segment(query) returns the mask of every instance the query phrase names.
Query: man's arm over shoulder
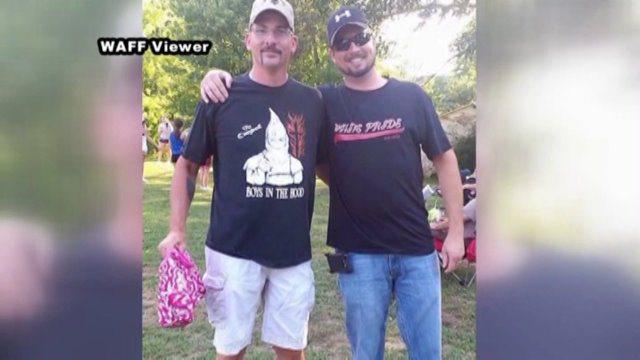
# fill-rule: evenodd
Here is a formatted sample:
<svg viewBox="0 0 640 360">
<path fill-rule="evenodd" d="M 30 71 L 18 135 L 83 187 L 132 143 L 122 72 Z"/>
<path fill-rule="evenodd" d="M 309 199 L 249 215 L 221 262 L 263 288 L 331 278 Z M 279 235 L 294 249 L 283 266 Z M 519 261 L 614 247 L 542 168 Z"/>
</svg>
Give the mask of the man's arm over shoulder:
<svg viewBox="0 0 640 360">
<path fill-rule="evenodd" d="M 205 75 L 200 84 L 201 98 L 205 103 L 209 103 L 211 101 L 215 103 L 222 103 L 228 98 L 229 94 L 228 88 L 230 89 L 234 79 L 231 74 L 223 70 L 217 69 L 212 69 Z"/>
</svg>

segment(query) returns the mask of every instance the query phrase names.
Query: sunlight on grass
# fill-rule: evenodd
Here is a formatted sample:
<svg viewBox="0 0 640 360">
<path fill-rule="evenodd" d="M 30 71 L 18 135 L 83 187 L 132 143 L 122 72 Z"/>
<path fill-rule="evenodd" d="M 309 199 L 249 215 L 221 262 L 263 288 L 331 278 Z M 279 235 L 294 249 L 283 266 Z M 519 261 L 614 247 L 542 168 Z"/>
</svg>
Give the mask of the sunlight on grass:
<svg viewBox="0 0 640 360">
<path fill-rule="evenodd" d="M 144 166 L 144 176 L 148 178 L 159 177 L 166 177 L 166 180 L 170 180 L 171 175 L 173 172 L 173 165 L 169 162 L 145 161 Z"/>
</svg>

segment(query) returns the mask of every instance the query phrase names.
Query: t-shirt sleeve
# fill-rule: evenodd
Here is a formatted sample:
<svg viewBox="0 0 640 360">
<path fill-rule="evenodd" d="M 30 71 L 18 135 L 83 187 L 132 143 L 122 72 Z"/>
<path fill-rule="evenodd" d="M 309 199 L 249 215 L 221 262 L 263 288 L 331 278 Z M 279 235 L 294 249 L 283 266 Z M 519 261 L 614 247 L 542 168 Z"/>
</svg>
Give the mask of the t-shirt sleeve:
<svg viewBox="0 0 640 360">
<path fill-rule="evenodd" d="M 189 138 L 182 156 L 187 159 L 193 162 L 201 165 L 205 163 L 207 158 L 214 154 L 215 146 L 215 133 L 214 118 L 218 105 L 211 103 L 206 103 L 201 100 L 196 107 L 193 125 L 189 134 Z"/>
<path fill-rule="evenodd" d="M 422 150 L 431 161 L 434 157 L 443 153 L 452 148 L 446 134 L 443 129 L 432 101 L 428 95 L 421 89 L 419 89 L 420 97 L 419 103 L 422 109 L 423 119 L 422 123 L 423 127 L 421 137 Z"/>
</svg>

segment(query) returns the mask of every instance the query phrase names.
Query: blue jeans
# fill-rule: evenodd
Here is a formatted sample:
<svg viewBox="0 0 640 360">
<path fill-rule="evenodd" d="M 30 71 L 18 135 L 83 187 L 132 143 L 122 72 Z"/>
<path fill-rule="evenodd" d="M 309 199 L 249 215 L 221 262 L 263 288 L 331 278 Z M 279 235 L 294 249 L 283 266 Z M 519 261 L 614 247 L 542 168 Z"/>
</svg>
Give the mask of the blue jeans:
<svg viewBox="0 0 640 360">
<path fill-rule="evenodd" d="M 422 256 L 349 253 L 348 255 L 354 270 L 351 274 L 339 274 L 339 284 L 346 312 L 346 320 L 347 334 L 351 345 L 353 360 L 371 359 L 384 359 L 384 349 L 386 322 L 389 306 L 394 296 L 397 303 L 397 317 L 399 330 L 406 345 L 410 359 L 428 360 L 441 358 L 441 295 L 440 270 L 436 252 Z"/>
</svg>

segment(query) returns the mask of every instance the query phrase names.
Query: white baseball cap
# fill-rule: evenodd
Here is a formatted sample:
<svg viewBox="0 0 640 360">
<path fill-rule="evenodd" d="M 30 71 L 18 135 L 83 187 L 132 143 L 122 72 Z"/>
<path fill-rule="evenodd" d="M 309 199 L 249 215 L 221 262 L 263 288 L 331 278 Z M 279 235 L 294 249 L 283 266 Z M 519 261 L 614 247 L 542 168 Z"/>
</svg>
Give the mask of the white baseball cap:
<svg viewBox="0 0 640 360">
<path fill-rule="evenodd" d="M 263 12 L 267 10 L 271 10 L 276 11 L 284 16 L 288 23 L 290 28 L 294 31 L 294 14 L 293 9 L 290 3 L 285 0 L 255 0 L 253 3 L 250 16 L 250 20 L 249 25 L 253 24 L 256 18 Z"/>
</svg>

